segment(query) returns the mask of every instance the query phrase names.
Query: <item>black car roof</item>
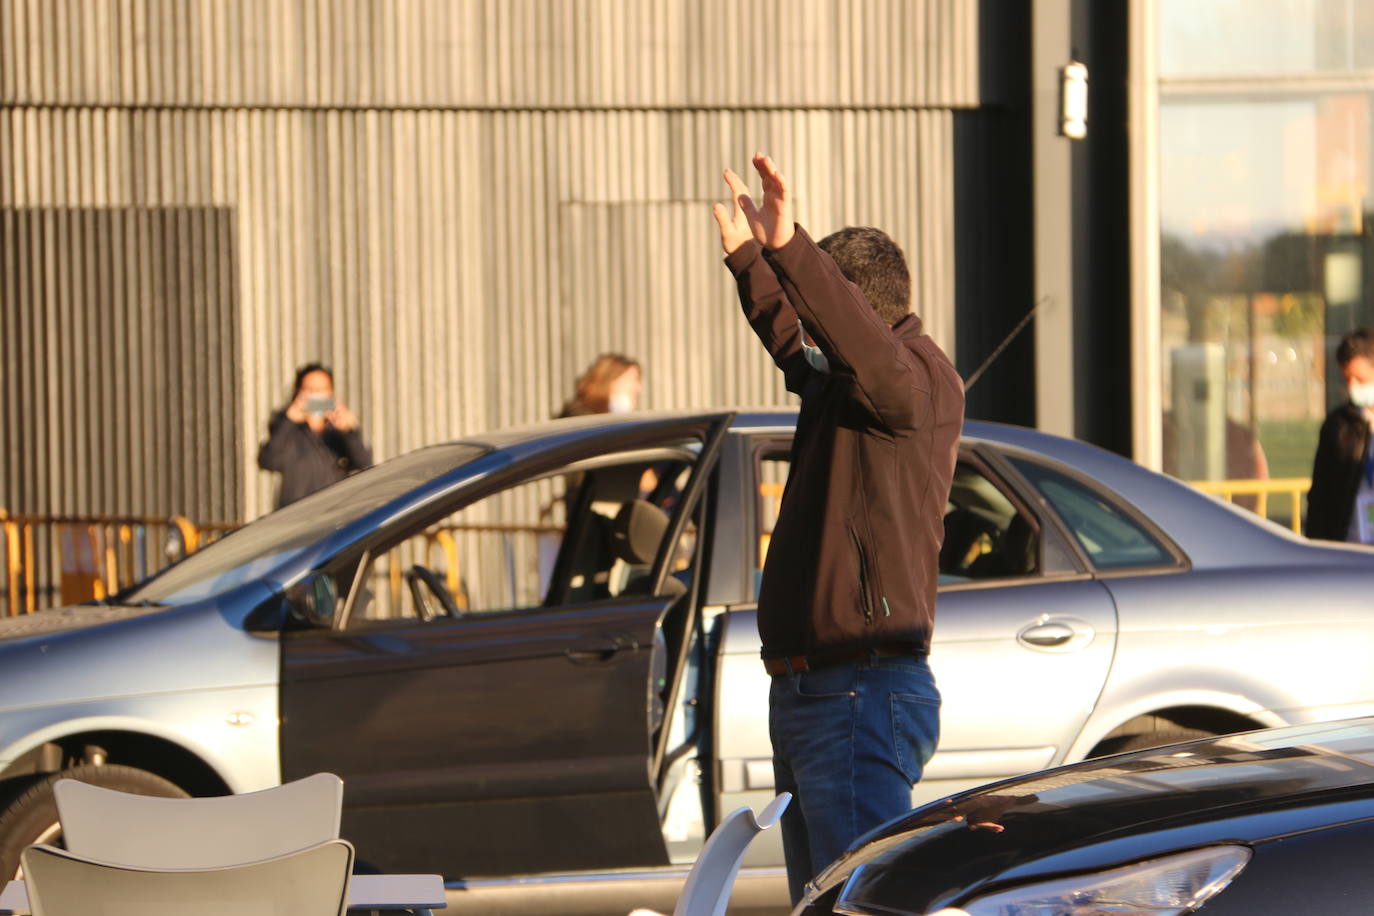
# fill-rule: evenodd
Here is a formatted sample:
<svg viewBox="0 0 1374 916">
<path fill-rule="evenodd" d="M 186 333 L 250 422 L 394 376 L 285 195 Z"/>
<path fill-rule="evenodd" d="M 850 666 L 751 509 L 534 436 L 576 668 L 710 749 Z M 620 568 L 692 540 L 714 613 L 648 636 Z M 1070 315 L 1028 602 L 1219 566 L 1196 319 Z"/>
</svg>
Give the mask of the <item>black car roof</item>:
<svg viewBox="0 0 1374 916">
<path fill-rule="evenodd" d="M 1344 819 L 1374 817 L 1374 717 L 1258 731 L 1114 755 L 997 782 L 928 804 L 874 832 L 817 880 L 830 887 L 860 866 L 900 869 L 902 892 L 933 903 L 944 899 L 945 889 L 970 888 L 983 881 L 1021 880 L 1056 871 L 1106 867 L 1111 863 L 1210 842 L 1259 840 Z"/>
</svg>

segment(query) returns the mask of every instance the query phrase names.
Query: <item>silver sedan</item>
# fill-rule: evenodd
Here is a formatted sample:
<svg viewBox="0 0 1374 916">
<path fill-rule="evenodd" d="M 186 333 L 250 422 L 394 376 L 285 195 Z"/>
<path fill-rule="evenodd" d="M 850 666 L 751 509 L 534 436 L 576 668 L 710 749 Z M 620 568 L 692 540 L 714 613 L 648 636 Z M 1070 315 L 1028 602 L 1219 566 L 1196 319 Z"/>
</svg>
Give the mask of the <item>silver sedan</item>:
<svg viewBox="0 0 1374 916">
<path fill-rule="evenodd" d="M 939 748 L 913 798 L 920 803 L 988 782 L 1094 756 L 1216 734 L 1374 714 L 1374 548 L 1311 541 L 1266 520 L 1094 446 L 1026 429 L 969 422 L 947 511 L 932 663 L 943 698 Z M 720 753 L 727 801 L 758 804 L 772 792 L 767 732 L 747 724 L 766 721 L 766 686 L 751 612 L 737 608 L 726 620 L 724 714 Z"/>
<path fill-rule="evenodd" d="M 764 675 L 755 625 L 756 587 L 788 463 L 795 411 L 708 411 L 616 415 L 551 422 L 420 450 L 368 470 L 259 520 L 100 606 L 65 609 L 0 623 L 0 873 L 12 868 L 18 848 L 56 829 L 49 784 L 65 775 L 156 794 L 244 792 L 324 769 L 346 781 L 343 833 L 379 869 L 445 874 L 451 908 L 612 912 L 643 904 L 669 910 L 685 871 L 720 813 L 772 797 Z M 1098 754 L 1206 734 L 1374 714 L 1374 549 L 1316 544 L 1096 447 L 1023 429 L 968 423 L 946 515 L 933 663 L 943 696 L 943 735 L 916 800 Z M 753 847 L 736 900 L 777 907 L 784 898 L 776 844 Z"/>
</svg>

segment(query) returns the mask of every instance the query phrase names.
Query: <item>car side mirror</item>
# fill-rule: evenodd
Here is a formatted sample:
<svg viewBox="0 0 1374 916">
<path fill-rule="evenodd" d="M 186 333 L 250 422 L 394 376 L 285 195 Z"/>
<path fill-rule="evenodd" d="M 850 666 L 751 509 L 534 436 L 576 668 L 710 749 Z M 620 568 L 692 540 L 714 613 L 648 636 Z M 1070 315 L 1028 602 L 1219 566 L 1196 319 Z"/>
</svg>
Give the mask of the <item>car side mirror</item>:
<svg viewBox="0 0 1374 916">
<path fill-rule="evenodd" d="M 338 588 L 333 576 L 325 572 L 318 572 L 287 590 L 287 607 L 292 620 L 311 628 L 327 628 L 332 625 L 339 606 Z"/>
</svg>

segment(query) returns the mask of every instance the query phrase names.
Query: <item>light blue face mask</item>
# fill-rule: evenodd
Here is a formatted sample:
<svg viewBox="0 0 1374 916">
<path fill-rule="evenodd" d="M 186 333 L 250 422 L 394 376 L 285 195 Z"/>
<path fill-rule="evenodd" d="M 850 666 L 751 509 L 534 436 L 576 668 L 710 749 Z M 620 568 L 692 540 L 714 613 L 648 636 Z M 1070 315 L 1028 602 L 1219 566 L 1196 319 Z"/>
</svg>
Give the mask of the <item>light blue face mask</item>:
<svg viewBox="0 0 1374 916">
<path fill-rule="evenodd" d="M 801 345 L 805 359 L 812 368 L 824 374 L 829 374 L 830 368 L 828 360 L 824 353 L 817 347 L 807 343 L 803 325 L 799 318 L 798 323 L 798 330 L 801 337 Z"/>
</svg>

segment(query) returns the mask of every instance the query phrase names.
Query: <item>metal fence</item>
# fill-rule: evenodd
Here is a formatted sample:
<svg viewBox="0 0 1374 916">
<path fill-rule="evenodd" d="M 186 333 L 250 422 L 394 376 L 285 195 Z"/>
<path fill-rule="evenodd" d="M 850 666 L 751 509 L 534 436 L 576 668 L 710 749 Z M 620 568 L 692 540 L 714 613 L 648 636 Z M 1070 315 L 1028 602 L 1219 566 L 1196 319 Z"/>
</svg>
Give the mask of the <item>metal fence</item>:
<svg viewBox="0 0 1374 916">
<path fill-rule="evenodd" d="M 1283 524 L 1297 533 L 1302 532 L 1303 498 L 1311 486 L 1310 478 L 1275 478 L 1271 479 L 1238 479 L 1215 481 L 1191 481 L 1191 485 L 1203 491 L 1249 509 L 1259 515 Z"/>
<path fill-rule="evenodd" d="M 172 562 L 240 526 L 239 522 L 197 522 L 181 517 L 10 515 L 0 508 L 0 544 L 5 564 L 3 615 L 15 615 L 78 602 L 103 599 L 163 569 Z M 564 532 L 560 501 L 552 498 L 548 483 L 540 481 L 538 493 L 518 501 L 529 510 L 513 514 L 509 506 L 499 509 L 491 521 L 470 517 L 475 506 L 399 544 L 373 562 L 366 572 L 372 617 L 413 616 L 416 612 L 407 587 L 406 572 L 416 564 L 436 568 L 459 608 L 466 611 L 471 600 L 484 607 L 529 601 L 542 577 L 539 566 L 547 560 L 543 542 Z M 1301 532 L 1303 496 L 1311 486 L 1308 478 L 1193 481 L 1194 486 Z M 760 487 L 762 558 L 783 491 L 781 462 L 769 463 L 772 472 Z M 470 575 L 476 581 L 493 594 L 470 595 Z"/>
<path fill-rule="evenodd" d="M 0 545 L 5 561 L 3 614 L 14 615 L 78 602 L 103 599 L 154 574 L 186 554 L 238 526 L 233 522 L 195 522 L 183 517 L 11 515 L 0 508 Z"/>
<path fill-rule="evenodd" d="M 107 598 L 165 569 L 168 565 L 241 525 L 236 522 L 197 523 L 183 517 L 143 517 L 10 515 L 0 509 L 0 556 L 4 557 L 2 617 Z M 535 524 L 441 523 L 401 543 L 372 561 L 364 579 L 369 595 L 367 616 L 385 618 L 417 615 L 407 579 L 407 572 L 417 565 L 436 570 L 460 610 L 535 603 L 531 584 L 540 582 L 545 539 L 551 535 L 560 538 L 565 529 L 558 519 Z"/>
</svg>

